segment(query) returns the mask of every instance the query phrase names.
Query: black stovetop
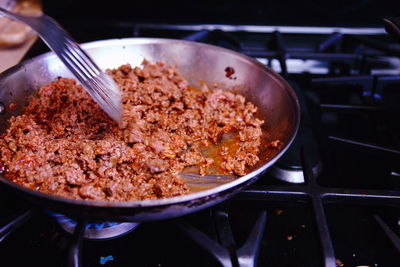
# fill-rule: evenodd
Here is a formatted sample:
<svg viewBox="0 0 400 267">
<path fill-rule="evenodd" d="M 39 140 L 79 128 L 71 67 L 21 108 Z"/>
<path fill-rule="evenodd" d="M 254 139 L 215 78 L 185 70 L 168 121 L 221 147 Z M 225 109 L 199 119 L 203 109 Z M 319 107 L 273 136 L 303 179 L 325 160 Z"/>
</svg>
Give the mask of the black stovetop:
<svg viewBox="0 0 400 267">
<path fill-rule="evenodd" d="M 237 0 L 190 1 L 178 0 L 160 1 L 156 0 L 150 1 L 132 1 L 118 0 L 108 1 L 88 0 L 83 1 L 77 0 L 59 1 L 41 0 L 46 13 L 51 15 L 64 24 L 68 21 L 81 22 L 81 25 L 90 22 L 103 26 L 119 21 L 123 24 L 127 22 L 151 22 L 160 24 L 173 23 L 198 24 L 210 23 L 225 24 L 273 25 L 342 26 L 365 26 L 374 27 L 382 25 L 382 17 L 399 16 L 398 4 L 397 0 L 373 0 L 351 1 L 342 0 L 330 1 L 315 1 L 311 0 L 295 1 L 289 1 L 271 0 L 267 1 L 249 0 L 245 1 Z"/>
<path fill-rule="evenodd" d="M 340 28 L 278 27 L 259 26 L 247 28 L 229 25 L 123 24 L 109 24 L 106 33 L 96 30 L 89 24 L 75 28 L 72 22 L 67 28 L 81 42 L 99 39 L 131 36 L 181 38 L 223 46 L 251 56 L 272 67 L 291 83 L 299 97 L 302 109 L 302 121 L 298 135 L 292 147 L 278 163 L 255 183 L 232 199 L 217 206 L 182 218 L 142 224 L 126 235 L 110 240 L 82 240 L 80 262 L 82 266 L 327 266 L 398 266 L 400 258 L 400 125 L 398 121 L 400 113 L 400 46 L 391 41 L 381 28 L 356 29 Z M 64 231 L 49 212 L 37 209 L 17 196 L 0 188 L 0 209 L 4 214 L 0 220 L 0 266 L 64 266 L 71 263 L 69 253 L 79 239 Z M 29 57 L 47 50 L 40 40 L 31 51 Z"/>
</svg>

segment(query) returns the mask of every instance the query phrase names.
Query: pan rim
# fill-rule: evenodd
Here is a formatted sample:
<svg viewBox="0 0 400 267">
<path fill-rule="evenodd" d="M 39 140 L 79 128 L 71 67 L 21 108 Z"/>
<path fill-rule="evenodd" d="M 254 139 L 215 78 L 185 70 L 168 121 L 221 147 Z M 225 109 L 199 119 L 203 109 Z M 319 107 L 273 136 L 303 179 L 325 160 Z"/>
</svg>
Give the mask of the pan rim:
<svg viewBox="0 0 400 267">
<path fill-rule="evenodd" d="M 143 38 L 132 37 L 128 38 L 119 38 L 100 40 L 81 44 L 82 48 L 86 50 L 101 47 L 107 47 L 129 45 L 152 43 L 156 44 L 159 43 L 177 43 L 207 48 L 226 53 L 253 64 L 259 68 L 270 78 L 281 85 L 288 95 L 292 102 L 295 116 L 294 121 L 293 130 L 288 141 L 280 151 L 264 164 L 246 175 L 232 181 L 216 187 L 198 192 L 188 194 L 169 198 L 134 201 L 111 201 L 89 200 L 79 200 L 43 193 L 17 184 L 0 175 L 0 181 L 5 184 L 13 188 L 33 196 L 34 197 L 62 203 L 89 207 L 110 208 L 126 208 L 151 207 L 171 205 L 206 198 L 235 187 L 257 176 L 272 166 L 288 149 L 296 136 L 300 123 L 300 108 L 299 101 L 292 87 L 281 76 L 271 69 L 255 59 L 240 53 L 224 48 L 212 45 L 200 43 L 192 41 L 163 38 Z M 0 74 L 0 80 L 12 74 L 31 62 L 37 61 L 57 56 L 52 52 L 45 53 L 24 61 Z"/>
</svg>

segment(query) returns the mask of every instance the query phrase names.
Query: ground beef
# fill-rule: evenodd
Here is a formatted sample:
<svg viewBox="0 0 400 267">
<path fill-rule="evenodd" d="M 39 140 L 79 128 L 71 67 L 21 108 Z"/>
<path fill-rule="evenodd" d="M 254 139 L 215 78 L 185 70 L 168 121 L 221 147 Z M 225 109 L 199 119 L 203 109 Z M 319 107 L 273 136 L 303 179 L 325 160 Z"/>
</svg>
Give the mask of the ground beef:
<svg viewBox="0 0 400 267">
<path fill-rule="evenodd" d="M 167 66 L 161 62 L 154 64 L 144 61 L 141 67 L 133 68 L 127 64 L 108 72 L 120 86 L 124 111 L 119 125 L 110 119 L 73 79 L 59 78 L 41 89 L 36 96 L 31 99 L 24 113 L 9 120 L 9 127 L 0 140 L 0 168 L 9 179 L 23 186 L 46 193 L 77 199 L 121 201 L 166 198 L 190 193 L 188 187 L 178 174 L 186 167 L 197 165 L 202 174 L 213 168 L 222 173 L 244 175 L 248 167 L 254 165 L 258 160 L 257 154 L 260 141 L 262 121 L 255 117 L 257 108 L 238 94 L 217 89 L 211 90 L 205 85 L 198 89 L 191 88 L 186 81 L 173 66 Z"/>
</svg>

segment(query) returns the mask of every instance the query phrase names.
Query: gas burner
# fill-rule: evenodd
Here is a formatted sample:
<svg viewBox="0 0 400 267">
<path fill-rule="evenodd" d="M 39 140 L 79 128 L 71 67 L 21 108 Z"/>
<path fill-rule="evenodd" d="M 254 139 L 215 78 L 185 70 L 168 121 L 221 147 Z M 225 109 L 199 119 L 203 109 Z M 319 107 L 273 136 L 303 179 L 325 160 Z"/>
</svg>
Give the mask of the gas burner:
<svg viewBox="0 0 400 267">
<path fill-rule="evenodd" d="M 87 224 L 85 229 L 84 238 L 89 239 L 102 240 L 107 239 L 111 239 L 116 238 L 129 233 L 139 226 L 139 223 L 125 222 L 121 223 L 117 222 L 104 222 L 100 223 L 91 223 Z M 64 230 L 73 235 L 77 222 L 66 216 L 62 214 L 52 212 L 48 212 L 60 225 Z"/>
<path fill-rule="evenodd" d="M 300 184 L 305 182 L 303 170 L 301 167 L 297 168 L 292 168 L 284 166 L 283 166 L 279 163 L 274 166 L 273 166 L 269 172 L 270 175 L 282 181 L 288 182 L 289 183 Z M 322 164 L 321 162 L 317 162 L 317 163 L 312 169 L 313 174 L 314 176 L 318 176 L 322 171 Z"/>
<path fill-rule="evenodd" d="M 301 116 L 299 130 L 291 146 L 287 151 L 269 171 L 269 174 L 273 177 L 285 182 L 299 184 L 305 182 L 303 168 L 304 165 L 302 157 L 307 157 L 307 160 L 311 166 L 311 170 L 314 176 L 318 177 L 322 171 L 323 165 L 318 150 L 318 148 L 313 131 L 313 127 L 303 93 L 295 83 L 291 82 L 292 88 L 295 90 L 298 97 L 301 109 Z"/>
</svg>

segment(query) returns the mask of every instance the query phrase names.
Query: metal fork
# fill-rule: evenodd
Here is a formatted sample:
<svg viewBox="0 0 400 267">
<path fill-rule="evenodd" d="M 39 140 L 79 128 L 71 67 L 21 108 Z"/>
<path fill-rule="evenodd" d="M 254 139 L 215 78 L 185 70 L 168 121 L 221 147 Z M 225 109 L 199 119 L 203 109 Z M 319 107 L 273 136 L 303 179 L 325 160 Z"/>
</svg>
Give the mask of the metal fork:
<svg viewBox="0 0 400 267">
<path fill-rule="evenodd" d="M 36 17 L 31 17 L 15 14 L 0 7 L 0 14 L 11 19 L 21 22 L 31 27 L 41 38 L 47 45 L 59 58 L 72 73 L 82 85 L 87 92 L 112 119 L 119 121 L 122 113 L 121 95 L 118 87 L 112 79 L 97 66 L 94 62 L 80 47 L 64 29 L 53 19 L 47 15 L 43 15 Z"/>
</svg>

